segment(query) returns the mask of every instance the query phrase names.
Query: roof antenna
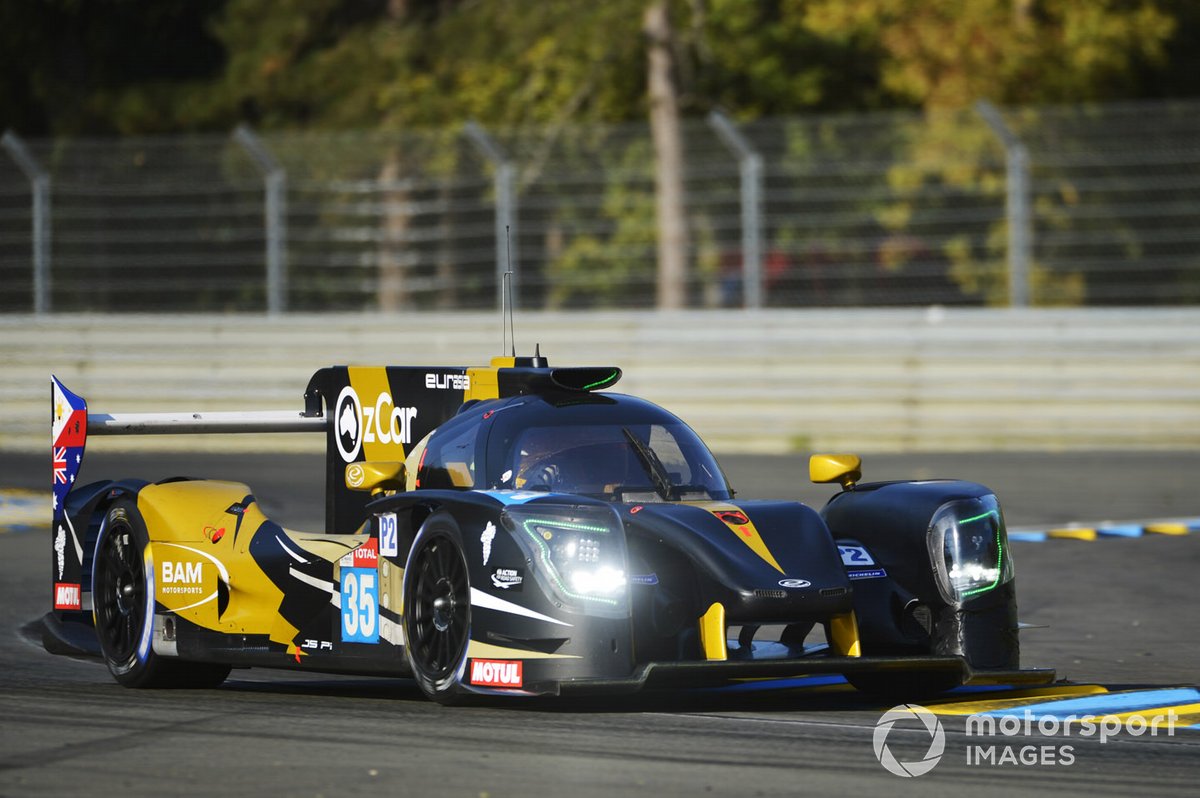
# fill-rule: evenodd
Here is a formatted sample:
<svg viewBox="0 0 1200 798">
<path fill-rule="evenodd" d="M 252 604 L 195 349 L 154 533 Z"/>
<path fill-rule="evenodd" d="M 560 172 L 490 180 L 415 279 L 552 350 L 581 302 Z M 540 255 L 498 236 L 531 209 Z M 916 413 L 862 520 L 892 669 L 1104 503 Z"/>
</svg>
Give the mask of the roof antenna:
<svg viewBox="0 0 1200 798">
<path fill-rule="evenodd" d="M 513 291 L 512 287 L 513 277 L 511 254 L 511 241 L 510 228 L 507 224 L 505 228 L 506 238 L 506 250 L 508 262 L 508 269 L 503 273 L 502 310 L 502 349 L 508 348 L 508 340 L 511 340 L 511 356 L 516 358 L 515 337 L 515 331 L 513 321 Z M 507 299 L 507 327 L 505 327 L 504 300 Z"/>
</svg>

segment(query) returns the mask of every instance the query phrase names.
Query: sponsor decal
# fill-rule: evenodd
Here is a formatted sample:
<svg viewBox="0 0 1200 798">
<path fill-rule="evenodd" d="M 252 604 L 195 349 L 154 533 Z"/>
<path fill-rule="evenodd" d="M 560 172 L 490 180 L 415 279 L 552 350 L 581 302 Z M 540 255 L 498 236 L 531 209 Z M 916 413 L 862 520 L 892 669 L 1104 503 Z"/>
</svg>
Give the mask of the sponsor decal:
<svg viewBox="0 0 1200 798">
<path fill-rule="evenodd" d="M 849 579 L 854 580 L 882 578 L 887 576 L 886 570 L 880 568 L 852 571 L 848 572 Z"/>
<path fill-rule="evenodd" d="M 379 554 L 386 557 L 398 557 L 398 522 L 396 513 L 387 513 L 379 516 Z"/>
<path fill-rule="evenodd" d="M 474 659 L 471 661 L 470 680 L 471 685 L 506 688 L 519 688 L 523 686 L 523 661 L 510 661 Z"/>
<path fill-rule="evenodd" d="M 345 462 L 350 462 L 356 459 L 361 449 L 362 440 L 361 429 L 361 404 L 357 394 L 352 386 L 347 385 L 341 391 L 336 402 L 333 418 L 336 425 L 335 439 L 340 454 Z"/>
<path fill-rule="evenodd" d="M 400 444 L 410 444 L 412 439 L 413 421 L 418 413 L 417 407 L 396 407 L 390 392 L 379 392 L 373 404 L 364 405 L 353 387 L 348 385 L 342 389 L 335 404 L 334 417 L 336 428 L 335 439 L 339 453 L 345 462 L 352 462 L 359 456 L 363 443 Z"/>
<path fill-rule="evenodd" d="M 239 516 L 243 515 L 247 507 L 240 502 L 236 502 L 224 511 L 228 514 Z"/>
<path fill-rule="evenodd" d="M 808 580 L 796 578 L 782 579 L 777 583 L 782 587 L 790 589 L 797 589 L 810 587 L 812 583 Z"/>
<path fill-rule="evenodd" d="M 865 547 L 858 545 L 847 545 L 839 544 L 838 548 L 843 564 L 847 566 L 864 566 L 876 564 Z"/>
<path fill-rule="evenodd" d="M 202 584 L 203 580 L 203 564 L 198 562 L 181 562 L 164 560 L 161 565 L 161 593 L 166 594 L 198 594 L 203 592 Z"/>
<path fill-rule="evenodd" d="M 376 568 L 378 564 L 378 542 L 376 538 L 370 538 L 352 552 L 352 557 L 351 566 L 355 568 Z"/>
<path fill-rule="evenodd" d="M 379 639 L 378 583 L 376 570 L 365 568 L 346 568 L 341 571 L 341 640 L 347 642 L 377 644 Z"/>
<path fill-rule="evenodd" d="M 58 524 L 54 544 L 54 549 L 56 556 L 58 578 L 62 579 L 65 567 L 65 558 L 66 536 L 64 527 Z"/>
<path fill-rule="evenodd" d="M 54 605 L 54 609 L 59 610 L 81 610 L 81 585 L 69 583 L 56 583 L 54 587 L 55 591 Z"/>
<path fill-rule="evenodd" d="M 657 585 L 659 581 L 656 573 L 649 573 L 651 574 L 639 575 L 633 575 L 629 578 L 632 584 L 651 586 Z"/>
<path fill-rule="evenodd" d="M 301 643 L 300 648 L 309 650 L 328 651 L 333 651 L 333 644 L 329 641 L 322 641 L 311 639 L 306 639 Z"/>
<path fill-rule="evenodd" d="M 348 467 L 346 471 L 346 481 L 348 486 L 352 488 L 358 488 L 362 486 L 365 480 L 365 470 L 361 465 L 355 464 Z"/>
<path fill-rule="evenodd" d="M 469 375 L 463 374 L 445 374 L 427 373 L 425 376 L 425 386 L 427 389 L 440 390 L 461 390 L 465 391 L 470 389 L 470 379 Z"/>
<path fill-rule="evenodd" d="M 226 531 L 224 527 L 217 528 L 210 526 L 206 526 L 204 529 L 204 535 L 211 543 L 216 544 L 224 537 Z"/>
<path fill-rule="evenodd" d="M 630 508 L 630 514 L 637 514 L 643 509 L 643 505 L 638 505 Z"/>
<path fill-rule="evenodd" d="M 493 541 L 497 532 L 497 528 L 493 523 L 489 521 L 482 533 L 480 539 L 482 546 L 482 561 L 484 566 L 487 565 L 491 555 Z"/>
<path fill-rule="evenodd" d="M 515 592 L 520 592 L 523 581 L 523 569 L 509 568 L 496 568 L 490 577 L 494 587 Z"/>
</svg>

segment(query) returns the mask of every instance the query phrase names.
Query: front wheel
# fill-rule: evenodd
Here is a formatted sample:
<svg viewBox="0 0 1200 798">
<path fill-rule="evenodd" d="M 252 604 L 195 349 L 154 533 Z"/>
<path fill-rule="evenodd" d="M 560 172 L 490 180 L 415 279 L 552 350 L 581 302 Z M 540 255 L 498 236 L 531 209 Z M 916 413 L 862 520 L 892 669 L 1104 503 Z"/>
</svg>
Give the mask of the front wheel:
<svg viewBox="0 0 1200 798">
<path fill-rule="evenodd" d="M 467 565 L 462 550 L 460 533 L 453 519 L 447 513 L 438 513 L 429 518 L 418 533 L 406 563 L 403 585 L 405 652 L 415 680 L 427 697 L 444 704 L 455 703 L 465 696 L 461 681 L 470 635 L 470 592 Z"/>
<path fill-rule="evenodd" d="M 111 673 L 120 684 L 130 688 L 181 687 L 215 687 L 224 681 L 230 670 L 229 666 L 203 663 L 185 663 L 164 658 L 154 652 L 151 643 L 154 617 L 153 564 L 145 554 L 150 540 L 145 524 L 134 501 L 120 498 L 107 512 L 97 542 L 94 556 L 92 589 L 95 627 L 103 657 Z"/>
</svg>

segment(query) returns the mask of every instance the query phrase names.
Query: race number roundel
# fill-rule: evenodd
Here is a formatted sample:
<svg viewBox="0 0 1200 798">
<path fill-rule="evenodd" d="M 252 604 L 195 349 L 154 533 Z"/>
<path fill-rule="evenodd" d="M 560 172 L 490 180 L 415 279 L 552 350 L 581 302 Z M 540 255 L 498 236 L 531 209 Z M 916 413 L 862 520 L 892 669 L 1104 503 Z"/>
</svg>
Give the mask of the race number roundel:
<svg viewBox="0 0 1200 798">
<path fill-rule="evenodd" d="M 341 391 L 335 404 L 333 419 L 335 439 L 339 453 L 345 462 L 352 462 L 358 457 L 362 443 L 362 418 L 361 405 L 358 395 L 352 386 L 347 385 Z"/>
</svg>

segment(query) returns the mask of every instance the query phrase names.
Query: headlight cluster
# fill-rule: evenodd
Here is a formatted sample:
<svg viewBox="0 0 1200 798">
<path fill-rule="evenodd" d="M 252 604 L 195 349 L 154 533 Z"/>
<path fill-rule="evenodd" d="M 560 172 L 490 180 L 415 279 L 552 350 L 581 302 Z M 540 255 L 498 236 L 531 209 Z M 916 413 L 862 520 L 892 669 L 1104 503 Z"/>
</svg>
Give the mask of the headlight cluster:
<svg viewBox="0 0 1200 798">
<path fill-rule="evenodd" d="M 621 618 L 628 613 L 628 595 L 625 540 L 619 516 L 609 507 L 532 505 L 507 507 L 502 516 L 502 523 L 509 529 L 532 563 L 536 578 L 546 591 L 567 610 Z"/>
<path fill-rule="evenodd" d="M 930 555 L 940 591 L 947 602 L 956 604 L 986 592 L 1013 579 L 1013 568 L 1003 516 L 996 497 L 989 494 L 981 497 L 950 502 L 941 506 L 934 515 L 929 528 L 928 541 Z"/>
</svg>

